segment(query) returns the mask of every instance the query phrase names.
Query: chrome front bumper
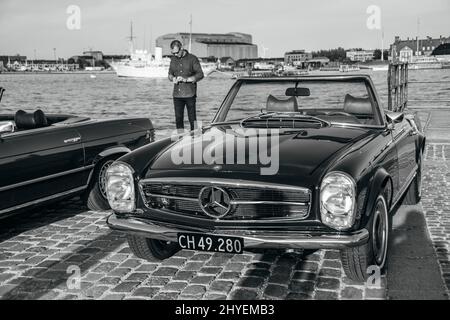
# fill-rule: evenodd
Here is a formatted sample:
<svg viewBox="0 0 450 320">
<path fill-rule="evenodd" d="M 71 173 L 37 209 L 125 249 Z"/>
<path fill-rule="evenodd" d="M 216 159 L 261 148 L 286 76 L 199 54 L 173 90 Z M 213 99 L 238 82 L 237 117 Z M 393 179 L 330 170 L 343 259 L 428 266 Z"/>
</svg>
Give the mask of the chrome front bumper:
<svg viewBox="0 0 450 320">
<path fill-rule="evenodd" d="M 352 233 L 338 234 L 318 232 L 277 231 L 235 230 L 211 230 L 207 229 L 182 227 L 169 224 L 150 221 L 146 219 L 132 218 L 128 217 L 124 218 L 120 218 L 115 214 L 111 214 L 107 220 L 107 224 L 111 229 L 129 234 L 141 236 L 148 238 L 166 241 L 177 242 L 177 233 L 193 233 L 210 234 L 218 236 L 227 236 L 244 238 L 244 248 L 274 248 L 297 249 L 339 249 L 361 245 L 367 242 L 369 238 L 368 230 L 364 229 Z"/>
</svg>

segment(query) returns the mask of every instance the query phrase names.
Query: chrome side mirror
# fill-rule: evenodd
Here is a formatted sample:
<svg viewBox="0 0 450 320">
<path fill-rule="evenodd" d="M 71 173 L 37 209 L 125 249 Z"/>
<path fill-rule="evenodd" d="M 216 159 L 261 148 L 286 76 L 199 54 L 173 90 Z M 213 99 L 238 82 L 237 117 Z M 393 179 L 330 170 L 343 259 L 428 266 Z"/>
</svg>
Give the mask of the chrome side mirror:
<svg viewBox="0 0 450 320">
<path fill-rule="evenodd" d="M 5 133 L 10 133 L 14 132 L 15 128 L 15 123 L 12 121 L 1 121 L 0 124 L 0 135 L 7 134 Z"/>
<path fill-rule="evenodd" d="M 388 122 L 388 123 L 392 123 L 394 124 L 402 122 L 405 116 L 404 117 L 404 113 L 398 112 L 391 112 L 393 113 L 388 113 L 386 114 L 386 118 Z"/>
<path fill-rule="evenodd" d="M 388 128 L 389 130 L 393 130 L 395 126 L 395 124 L 400 123 L 404 120 L 404 113 L 398 112 L 389 112 L 391 113 L 386 113 L 386 119 L 388 123 L 387 129 Z"/>
</svg>

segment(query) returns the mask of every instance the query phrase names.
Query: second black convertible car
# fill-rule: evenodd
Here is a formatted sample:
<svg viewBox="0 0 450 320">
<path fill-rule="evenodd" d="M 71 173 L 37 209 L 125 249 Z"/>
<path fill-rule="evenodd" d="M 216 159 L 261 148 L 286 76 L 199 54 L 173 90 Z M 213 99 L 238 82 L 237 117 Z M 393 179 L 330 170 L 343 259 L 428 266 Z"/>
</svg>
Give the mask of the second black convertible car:
<svg viewBox="0 0 450 320">
<path fill-rule="evenodd" d="M 210 125 L 179 139 L 169 138 L 152 143 L 119 159 L 107 171 L 107 196 L 114 213 L 107 219 L 110 227 L 127 233 L 130 248 L 137 256 L 150 260 L 162 260 L 183 249 L 240 254 L 244 250 L 267 248 L 294 249 L 314 249 L 331 248 L 340 250 L 342 263 L 347 276 L 361 282 L 373 272 L 373 265 L 383 269 L 386 262 L 392 215 L 400 203 L 416 203 L 420 200 L 422 161 L 425 142 L 418 119 L 413 115 L 385 111 L 369 76 L 351 76 L 240 78 L 230 90 Z M 261 153 L 262 147 L 270 140 L 270 153 Z"/>
<path fill-rule="evenodd" d="M 79 116 L 56 114 L 46 114 L 41 110 L 29 113 L 20 110 L 13 114 L 0 114 L 0 218 L 4 217 L 28 208 L 66 197 L 81 195 L 86 199 L 90 209 L 95 210 L 109 209 L 105 191 L 105 171 L 119 157 L 154 140 L 154 131 L 151 121 L 145 118 L 97 120 Z M 0 97 L 4 91 L 0 87 Z"/>
</svg>

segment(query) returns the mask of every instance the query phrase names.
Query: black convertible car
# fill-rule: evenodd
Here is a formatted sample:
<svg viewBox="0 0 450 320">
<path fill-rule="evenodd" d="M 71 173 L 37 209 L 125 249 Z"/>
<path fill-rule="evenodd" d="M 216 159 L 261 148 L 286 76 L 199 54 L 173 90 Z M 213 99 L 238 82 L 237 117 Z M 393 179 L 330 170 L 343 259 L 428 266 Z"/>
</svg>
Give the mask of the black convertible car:
<svg viewBox="0 0 450 320">
<path fill-rule="evenodd" d="M 107 197 L 114 212 L 107 220 L 110 227 L 127 233 L 130 247 L 137 256 L 150 260 L 161 260 L 169 257 L 181 249 L 198 250 L 239 254 L 244 250 L 267 248 L 294 249 L 339 248 L 345 273 L 354 280 L 362 281 L 370 275 L 373 265 L 383 269 L 386 262 L 392 215 L 400 203 L 416 203 L 420 200 L 422 159 L 425 142 L 418 119 L 413 115 L 384 111 L 370 76 L 346 76 L 242 78 L 233 85 L 210 125 L 183 137 L 160 140 L 122 157 L 107 170 Z M 261 147 L 269 141 L 270 153 L 261 153 Z M 265 161 L 258 161 L 257 156 L 265 155 Z"/>
<path fill-rule="evenodd" d="M 105 191 L 105 171 L 119 157 L 154 140 L 154 130 L 150 120 L 144 118 L 126 119 L 96 120 L 72 115 L 46 114 L 40 109 L 30 113 L 20 110 L 13 114 L 0 114 L 0 218 L 34 206 L 81 194 L 87 201 L 89 208 L 93 210 L 102 210 L 109 209 Z M 0 87 L 0 98 L 4 90 Z"/>
</svg>

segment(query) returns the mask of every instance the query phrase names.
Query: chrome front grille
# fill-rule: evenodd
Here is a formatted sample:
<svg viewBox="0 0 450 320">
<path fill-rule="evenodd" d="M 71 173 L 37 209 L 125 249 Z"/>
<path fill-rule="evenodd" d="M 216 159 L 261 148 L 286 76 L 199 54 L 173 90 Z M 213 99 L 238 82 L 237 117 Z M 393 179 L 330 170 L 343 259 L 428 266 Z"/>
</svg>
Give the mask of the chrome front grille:
<svg viewBox="0 0 450 320">
<path fill-rule="evenodd" d="M 230 197 L 231 211 L 219 220 L 233 220 L 242 221 L 253 220 L 305 219 L 309 213 L 311 198 L 310 190 L 302 188 L 273 184 L 265 184 L 238 180 L 218 179 L 206 180 L 198 178 L 182 179 L 170 178 L 161 179 L 147 179 L 140 182 L 141 193 L 147 207 L 161 209 L 182 215 L 213 219 L 205 213 L 200 204 L 199 196 L 203 188 L 210 186 L 218 187 L 226 191 Z"/>
</svg>

